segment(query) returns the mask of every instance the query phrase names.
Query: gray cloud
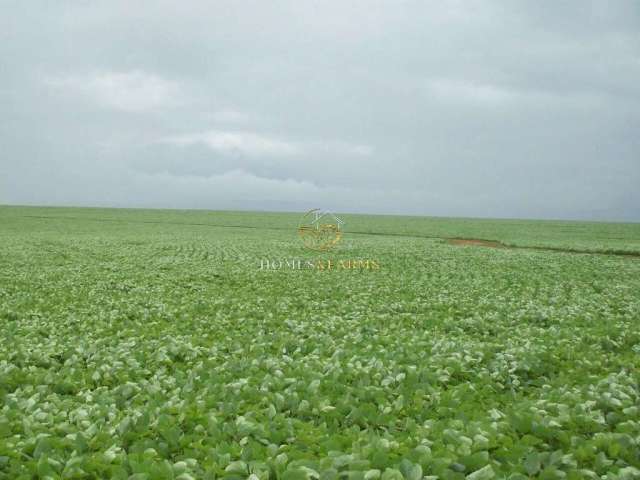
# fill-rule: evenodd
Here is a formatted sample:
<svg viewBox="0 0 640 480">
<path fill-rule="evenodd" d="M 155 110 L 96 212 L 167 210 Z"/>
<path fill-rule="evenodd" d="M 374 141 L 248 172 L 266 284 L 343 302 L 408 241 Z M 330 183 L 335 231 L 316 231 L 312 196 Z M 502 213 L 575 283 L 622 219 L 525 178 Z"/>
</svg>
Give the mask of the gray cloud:
<svg viewBox="0 0 640 480">
<path fill-rule="evenodd" d="M 128 112 L 151 112 L 184 104 L 183 95 L 178 85 L 159 76 L 139 71 L 123 72 L 113 72 L 107 71 L 80 75 L 76 74 L 60 76 L 44 77 L 43 81 L 46 86 L 59 90 L 77 100 L 92 102 L 103 108 Z"/>
<path fill-rule="evenodd" d="M 640 36 L 640 4 L 632 1 L 505 2 L 452 0 L 443 2 L 325 2 L 259 1 L 179 2 L 2 2 L 6 13 L 0 20 L 0 203 L 299 210 L 318 206 L 338 211 L 447 215 L 640 220 Z"/>
</svg>

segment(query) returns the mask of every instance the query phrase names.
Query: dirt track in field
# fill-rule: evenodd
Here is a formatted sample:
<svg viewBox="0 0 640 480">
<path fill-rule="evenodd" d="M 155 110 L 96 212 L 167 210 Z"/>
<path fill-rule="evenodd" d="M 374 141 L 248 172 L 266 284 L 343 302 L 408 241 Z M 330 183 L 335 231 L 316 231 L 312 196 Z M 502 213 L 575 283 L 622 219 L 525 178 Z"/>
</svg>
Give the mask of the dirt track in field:
<svg viewBox="0 0 640 480">
<path fill-rule="evenodd" d="M 587 255 L 607 255 L 620 256 L 635 260 L 640 259 L 640 254 L 633 252 L 621 251 L 599 252 L 592 252 L 573 249 L 554 247 L 524 246 L 506 245 L 498 241 L 476 239 L 454 238 L 445 239 L 448 244 L 456 246 L 476 246 L 489 248 L 508 249 L 520 249 L 531 250 L 550 251 L 564 253 L 569 253 Z"/>
<path fill-rule="evenodd" d="M 493 248 L 508 248 L 507 246 L 501 243 L 496 241 L 492 241 L 475 239 L 448 239 L 447 242 L 452 245 L 463 246 L 479 246 Z"/>
</svg>

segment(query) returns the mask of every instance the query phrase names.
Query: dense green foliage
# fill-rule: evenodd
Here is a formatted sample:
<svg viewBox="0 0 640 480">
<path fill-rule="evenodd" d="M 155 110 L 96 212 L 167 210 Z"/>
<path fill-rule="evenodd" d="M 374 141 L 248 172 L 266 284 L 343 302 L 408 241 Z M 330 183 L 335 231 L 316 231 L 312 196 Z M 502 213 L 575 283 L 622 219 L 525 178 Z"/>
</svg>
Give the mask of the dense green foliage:
<svg viewBox="0 0 640 480">
<path fill-rule="evenodd" d="M 348 231 L 338 249 L 322 255 L 304 250 L 295 232 L 298 215 L 220 212 L 26 208 L 0 207 L 0 479 L 54 478 L 317 480 L 525 479 L 640 479 L 640 258 L 633 256 L 451 246 L 441 239 L 449 236 L 498 240 L 519 246 L 540 246 L 596 252 L 640 252 L 640 224 L 466 220 L 344 215 Z M 259 270 L 260 260 L 306 259 L 376 259 L 380 270 Z"/>
</svg>

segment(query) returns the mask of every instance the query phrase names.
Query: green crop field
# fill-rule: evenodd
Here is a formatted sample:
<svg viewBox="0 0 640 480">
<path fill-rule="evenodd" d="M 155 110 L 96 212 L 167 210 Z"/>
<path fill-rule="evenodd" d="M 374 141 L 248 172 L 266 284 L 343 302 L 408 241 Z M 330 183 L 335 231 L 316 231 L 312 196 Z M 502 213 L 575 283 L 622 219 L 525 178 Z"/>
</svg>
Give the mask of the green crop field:
<svg viewBox="0 0 640 480">
<path fill-rule="evenodd" d="M 306 250 L 295 232 L 301 214 L 115 209 L 0 207 L 0 479 L 204 479 L 253 480 L 592 479 L 640 479 L 640 225 L 549 221 L 487 220 L 345 215 L 345 235 L 336 248 L 324 254 Z M 497 241 L 500 248 L 452 245 L 453 238 Z M 341 262 L 374 261 L 380 268 L 336 268 Z M 260 269 L 266 260 L 282 268 Z"/>
</svg>

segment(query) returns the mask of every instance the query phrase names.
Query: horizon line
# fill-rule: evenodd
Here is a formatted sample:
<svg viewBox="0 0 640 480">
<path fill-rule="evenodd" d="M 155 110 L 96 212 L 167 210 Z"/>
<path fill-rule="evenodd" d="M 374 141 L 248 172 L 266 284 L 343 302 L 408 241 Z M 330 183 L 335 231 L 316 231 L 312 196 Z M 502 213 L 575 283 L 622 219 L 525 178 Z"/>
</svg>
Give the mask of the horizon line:
<svg viewBox="0 0 640 480">
<path fill-rule="evenodd" d="M 348 212 L 336 212 L 340 215 L 378 216 L 393 217 L 416 218 L 451 219 L 466 220 L 522 221 L 543 222 L 561 222 L 619 224 L 640 224 L 640 219 L 636 220 L 607 220 L 567 218 L 553 217 L 549 218 L 535 217 L 506 217 L 478 216 L 458 216 L 394 213 L 376 213 Z M 58 209 L 65 208 L 88 209 L 123 210 L 177 211 L 218 212 L 285 214 L 299 214 L 304 213 L 303 209 L 299 211 L 287 210 L 237 209 L 223 209 L 201 208 L 152 207 L 118 206 L 80 205 L 69 205 L 59 204 L 55 205 L 33 204 L 8 204 L 0 203 L 0 207 L 35 208 L 45 208 Z"/>
</svg>

